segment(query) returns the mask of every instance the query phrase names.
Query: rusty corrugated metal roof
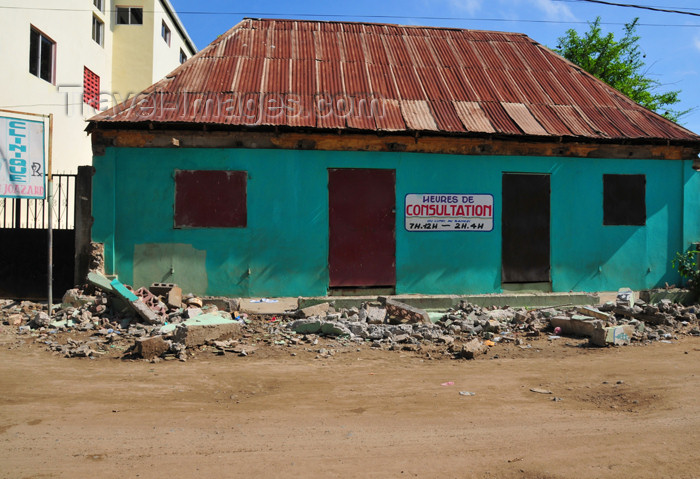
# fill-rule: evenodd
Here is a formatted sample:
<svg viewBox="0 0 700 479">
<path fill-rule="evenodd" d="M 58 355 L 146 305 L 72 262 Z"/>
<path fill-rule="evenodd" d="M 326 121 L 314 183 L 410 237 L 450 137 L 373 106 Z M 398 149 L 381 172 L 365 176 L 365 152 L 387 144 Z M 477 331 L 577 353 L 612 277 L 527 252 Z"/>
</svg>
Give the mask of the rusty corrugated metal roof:
<svg viewBox="0 0 700 479">
<path fill-rule="evenodd" d="M 139 122 L 298 127 L 343 130 L 477 134 L 623 140 L 677 140 L 700 141 L 700 137 L 642 107 L 523 34 L 362 23 L 245 19 L 163 79 L 131 100 L 91 119 L 93 123 L 134 123 Z"/>
</svg>

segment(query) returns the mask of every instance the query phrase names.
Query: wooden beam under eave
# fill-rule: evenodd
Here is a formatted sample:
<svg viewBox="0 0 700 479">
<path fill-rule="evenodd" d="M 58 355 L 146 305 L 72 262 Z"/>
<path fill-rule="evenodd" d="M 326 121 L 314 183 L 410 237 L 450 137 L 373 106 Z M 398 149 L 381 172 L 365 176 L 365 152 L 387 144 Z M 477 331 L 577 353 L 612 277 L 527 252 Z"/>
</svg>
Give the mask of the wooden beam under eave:
<svg viewBox="0 0 700 479">
<path fill-rule="evenodd" d="M 179 148 L 231 148 L 348 151 L 406 152 L 461 155 L 526 156 L 629 159 L 680 160 L 694 159 L 697 164 L 700 145 L 695 146 L 646 144 L 635 145 L 565 141 L 518 140 L 499 138 L 430 136 L 380 135 L 357 133 L 339 135 L 335 133 L 298 132 L 169 130 L 94 129 L 92 133 L 93 151 L 95 155 L 103 154 L 106 147 L 174 148 L 172 138 L 179 138 Z"/>
</svg>

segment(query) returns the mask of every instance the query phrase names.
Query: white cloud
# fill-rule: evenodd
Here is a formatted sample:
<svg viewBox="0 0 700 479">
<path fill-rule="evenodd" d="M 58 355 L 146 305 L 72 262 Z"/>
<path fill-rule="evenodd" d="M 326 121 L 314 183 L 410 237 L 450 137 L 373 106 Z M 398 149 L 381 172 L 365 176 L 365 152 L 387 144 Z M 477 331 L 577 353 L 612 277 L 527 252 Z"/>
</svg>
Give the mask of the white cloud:
<svg viewBox="0 0 700 479">
<path fill-rule="evenodd" d="M 477 12 L 481 8 L 482 4 L 482 0 L 450 0 L 450 5 L 457 10 L 464 11 L 471 15 Z"/>
<path fill-rule="evenodd" d="M 700 36 L 695 36 L 693 40 L 693 43 L 696 49 L 700 50 Z"/>
<path fill-rule="evenodd" d="M 573 20 L 576 18 L 569 8 L 565 5 L 560 3 L 556 3 L 551 0 L 535 0 L 536 6 L 545 13 L 547 20 Z"/>
</svg>

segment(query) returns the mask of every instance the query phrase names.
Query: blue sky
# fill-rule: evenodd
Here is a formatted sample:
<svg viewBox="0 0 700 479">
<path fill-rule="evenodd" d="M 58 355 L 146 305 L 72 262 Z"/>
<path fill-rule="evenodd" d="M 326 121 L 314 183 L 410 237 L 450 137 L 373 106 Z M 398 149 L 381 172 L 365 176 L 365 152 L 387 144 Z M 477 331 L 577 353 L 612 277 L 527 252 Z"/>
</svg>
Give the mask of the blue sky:
<svg viewBox="0 0 700 479">
<path fill-rule="evenodd" d="M 640 47 L 645 55 L 647 74 L 662 83 L 662 90 L 681 90 L 681 104 L 675 106 L 678 110 L 696 108 L 682 119 L 680 124 L 700 134 L 700 2 L 694 0 L 610 0 L 615 3 L 632 4 L 692 12 L 695 16 L 597 4 L 582 0 L 390 0 L 377 1 L 355 0 L 351 2 L 258 0 L 254 2 L 230 0 L 171 0 L 187 30 L 197 47 L 201 49 L 245 17 L 288 18 L 370 22 L 440 26 L 525 33 L 538 42 L 553 48 L 558 38 L 570 27 L 582 32 L 588 29 L 587 23 L 599 16 L 603 19 L 603 29 L 621 36 L 623 24 L 640 17 L 637 33 L 641 36 Z"/>
</svg>

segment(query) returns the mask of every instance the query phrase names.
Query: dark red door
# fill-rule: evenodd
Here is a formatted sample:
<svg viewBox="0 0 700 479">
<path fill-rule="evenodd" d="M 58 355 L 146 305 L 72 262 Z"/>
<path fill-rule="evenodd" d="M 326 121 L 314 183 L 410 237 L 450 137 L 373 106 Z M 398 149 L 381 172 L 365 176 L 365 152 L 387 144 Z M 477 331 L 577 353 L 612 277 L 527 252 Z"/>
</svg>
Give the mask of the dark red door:
<svg viewBox="0 0 700 479">
<path fill-rule="evenodd" d="M 331 287 L 362 287 L 395 286 L 395 171 L 378 169 L 329 169 L 329 266 Z"/>
</svg>

